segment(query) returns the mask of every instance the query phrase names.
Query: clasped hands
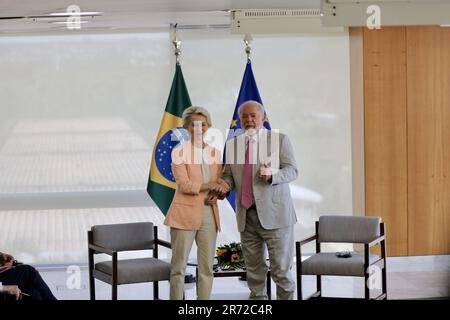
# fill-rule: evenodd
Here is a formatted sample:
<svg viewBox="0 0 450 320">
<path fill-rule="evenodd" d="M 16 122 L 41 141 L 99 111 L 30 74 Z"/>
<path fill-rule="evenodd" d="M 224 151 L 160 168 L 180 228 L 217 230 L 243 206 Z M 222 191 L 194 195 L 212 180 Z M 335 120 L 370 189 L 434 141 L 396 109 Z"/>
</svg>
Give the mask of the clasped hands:
<svg viewBox="0 0 450 320">
<path fill-rule="evenodd" d="M 209 189 L 210 191 L 208 195 L 205 200 L 205 205 L 211 205 L 217 202 L 218 199 L 223 200 L 228 192 L 230 191 L 230 188 L 228 184 L 224 180 L 219 178 L 217 181 L 213 182 L 210 183 Z"/>
<path fill-rule="evenodd" d="M 228 192 L 230 191 L 230 187 L 228 183 L 224 180 L 219 178 L 216 182 L 211 182 L 208 189 L 210 191 L 208 195 L 205 199 L 205 205 L 211 205 L 216 203 L 218 199 L 223 200 Z M 270 183 L 272 182 L 272 172 L 271 168 L 269 164 L 266 164 L 261 166 L 259 170 L 257 175 L 259 179 L 265 182 Z"/>
</svg>

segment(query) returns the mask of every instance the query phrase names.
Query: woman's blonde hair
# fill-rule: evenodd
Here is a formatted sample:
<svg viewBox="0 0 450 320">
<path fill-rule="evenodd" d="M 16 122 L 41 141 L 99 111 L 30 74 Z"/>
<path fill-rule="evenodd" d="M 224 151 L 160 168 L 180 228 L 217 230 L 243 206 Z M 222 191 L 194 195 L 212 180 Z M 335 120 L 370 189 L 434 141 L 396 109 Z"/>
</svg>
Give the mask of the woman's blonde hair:
<svg viewBox="0 0 450 320">
<path fill-rule="evenodd" d="M 183 114 L 182 115 L 182 124 L 185 129 L 187 125 L 193 115 L 200 115 L 204 116 L 209 127 L 213 126 L 212 125 L 210 113 L 204 108 L 199 106 L 191 106 L 184 110 Z"/>
</svg>

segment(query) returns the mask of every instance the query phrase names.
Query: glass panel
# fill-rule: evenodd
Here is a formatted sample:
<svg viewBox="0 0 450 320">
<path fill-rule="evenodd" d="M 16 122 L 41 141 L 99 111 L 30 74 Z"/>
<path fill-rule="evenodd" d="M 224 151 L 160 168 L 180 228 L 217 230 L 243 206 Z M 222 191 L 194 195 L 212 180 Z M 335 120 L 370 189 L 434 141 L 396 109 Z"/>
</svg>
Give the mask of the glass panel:
<svg viewBox="0 0 450 320">
<path fill-rule="evenodd" d="M 16 37 L 0 37 L 0 101 L 0 205 L 0 250 L 11 253 L 25 262 L 40 263 L 63 263 L 86 262 L 86 232 L 93 224 L 116 223 L 128 221 L 153 221 L 160 226 L 162 238 L 169 239 L 168 229 L 162 225 L 163 218 L 145 192 L 152 149 L 169 92 L 174 70 L 172 48 L 168 33 L 148 33 L 150 34 Z M 272 127 L 277 128 L 289 136 L 295 150 L 300 176 L 290 187 L 299 221 L 295 226 L 296 240 L 310 236 L 314 222 L 322 214 L 351 214 L 351 161 L 348 34 L 316 35 L 254 36 L 252 59 L 253 69 Z M 181 31 L 183 72 L 193 104 L 204 106 L 211 111 L 214 126 L 224 132 L 229 126 L 246 63 L 242 36 L 230 36 L 226 30 Z M 223 231 L 218 236 L 218 244 L 239 240 L 234 214 L 226 202 L 220 202 Z"/>
</svg>

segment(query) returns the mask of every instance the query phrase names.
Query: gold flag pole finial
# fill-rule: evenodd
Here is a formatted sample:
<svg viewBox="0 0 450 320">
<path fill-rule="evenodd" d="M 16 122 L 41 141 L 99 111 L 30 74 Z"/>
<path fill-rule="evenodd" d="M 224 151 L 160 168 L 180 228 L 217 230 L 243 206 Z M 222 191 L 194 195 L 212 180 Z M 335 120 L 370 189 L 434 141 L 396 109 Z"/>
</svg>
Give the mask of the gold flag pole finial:
<svg viewBox="0 0 450 320">
<path fill-rule="evenodd" d="M 177 32 L 177 27 L 178 23 L 176 23 L 173 25 L 171 24 L 172 29 L 174 30 L 173 34 L 173 38 L 172 43 L 174 46 L 174 54 L 176 58 L 176 64 L 179 64 L 180 61 L 179 61 L 181 53 L 181 42 L 178 37 Z"/>
<path fill-rule="evenodd" d="M 250 61 L 251 47 L 251 43 L 253 40 L 252 36 L 250 34 L 246 34 L 244 38 L 244 42 L 246 46 L 245 49 L 245 51 L 247 55 L 247 63 L 248 63 L 252 62 Z"/>
</svg>

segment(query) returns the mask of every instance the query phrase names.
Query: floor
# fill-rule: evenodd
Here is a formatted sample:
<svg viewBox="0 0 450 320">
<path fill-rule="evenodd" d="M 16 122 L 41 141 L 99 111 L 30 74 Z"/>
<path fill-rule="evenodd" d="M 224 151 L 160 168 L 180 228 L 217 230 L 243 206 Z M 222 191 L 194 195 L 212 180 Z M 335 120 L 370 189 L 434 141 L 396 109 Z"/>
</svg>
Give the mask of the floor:
<svg viewBox="0 0 450 320">
<path fill-rule="evenodd" d="M 450 255 L 434 256 L 396 257 L 388 258 L 388 299 L 443 299 L 450 297 Z M 38 268 L 41 274 L 57 298 L 64 300 L 82 300 L 89 299 L 89 286 L 86 266 L 61 266 L 57 267 L 42 267 Z M 323 277 L 322 283 L 324 296 L 355 297 L 363 297 L 364 289 L 362 278 L 346 277 Z M 228 278 L 215 278 L 213 287 L 212 300 L 247 300 L 249 292 L 245 282 L 236 277 Z M 152 299 L 152 283 L 138 284 L 119 286 L 118 293 L 119 299 L 128 300 L 143 300 Z M 111 287 L 97 280 L 96 285 L 97 299 L 110 299 Z M 315 278 L 311 276 L 304 276 L 304 295 L 307 296 L 315 291 Z M 196 299 L 195 283 L 188 283 L 186 287 L 186 300 L 192 300 Z M 169 290 L 168 282 L 160 282 L 160 298 L 167 299 Z M 276 298 L 274 282 L 272 284 L 272 298 Z M 195 274 L 195 269 L 189 266 L 187 272 Z"/>
</svg>

